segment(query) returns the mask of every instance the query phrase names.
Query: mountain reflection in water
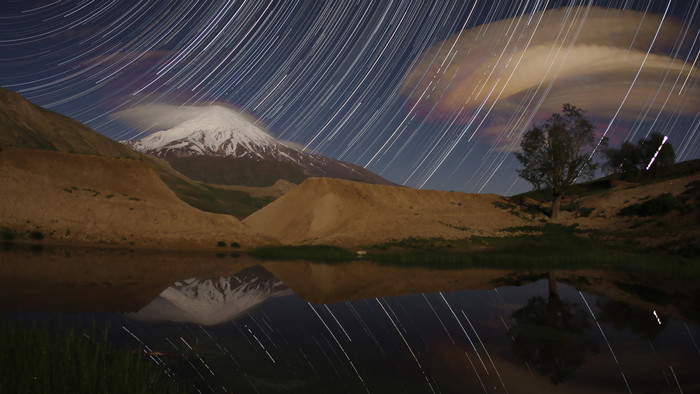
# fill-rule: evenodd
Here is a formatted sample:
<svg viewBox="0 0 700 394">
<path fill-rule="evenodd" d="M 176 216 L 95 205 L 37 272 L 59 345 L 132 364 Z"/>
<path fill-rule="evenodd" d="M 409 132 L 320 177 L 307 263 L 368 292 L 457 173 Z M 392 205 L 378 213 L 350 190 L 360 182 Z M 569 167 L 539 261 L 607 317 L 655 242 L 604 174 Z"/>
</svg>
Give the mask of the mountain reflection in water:
<svg viewBox="0 0 700 394">
<path fill-rule="evenodd" d="M 192 382 L 201 392 L 392 392 L 421 393 L 506 392 L 510 393 L 551 392 L 700 392 L 699 306 L 700 290 L 693 277 L 596 270 L 558 270 L 554 271 L 485 269 L 441 270 L 425 268 L 385 266 L 367 262 L 328 265 L 315 263 L 259 261 L 227 257 L 208 266 L 204 258 L 195 266 L 173 264 L 167 270 L 169 277 L 183 275 L 169 287 L 156 291 L 150 302 L 128 297 L 128 308 L 98 298 L 101 289 L 113 296 L 116 286 L 126 293 L 137 288 L 117 269 L 96 281 L 94 275 L 72 280 L 55 272 L 32 275 L 31 262 L 21 267 L 2 264 L 0 302 L 5 312 L 4 321 L 25 317 L 19 310 L 49 312 L 81 309 L 75 295 L 56 298 L 43 307 L 34 288 L 38 282 L 52 289 L 80 289 L 87 313 L 60 315 L 62 320 L 84 327 L 87 320 L 112 325 L 115 341 L 148 353 L 165 369 Z M 131 255 L 123 267 L 144 273 L 156 283 L 158 264 L 134 263 Z M 44 261 L 34 268 L 57 269 Z M 194 271 L 205 274 L 200 280 L 186 274 Z M 103 313 L 116 310 L 131 311 L 124 313 Z"/>
<path fill-rule="evenodd" d="M 255 266 L 244 270 L 232 276 L 210 279 L 203 279 L 191 278 L 177 282 L 165 290 L 155 299 L 137 312 L 127 315 L 133 319 L 147 321 L 167 321 L 191 323 L 205 325 L 215 325 L 227 322 L 240 316 L 270 297 L 294 294 L 282 282 L 260 266 Z"/>
</svg>

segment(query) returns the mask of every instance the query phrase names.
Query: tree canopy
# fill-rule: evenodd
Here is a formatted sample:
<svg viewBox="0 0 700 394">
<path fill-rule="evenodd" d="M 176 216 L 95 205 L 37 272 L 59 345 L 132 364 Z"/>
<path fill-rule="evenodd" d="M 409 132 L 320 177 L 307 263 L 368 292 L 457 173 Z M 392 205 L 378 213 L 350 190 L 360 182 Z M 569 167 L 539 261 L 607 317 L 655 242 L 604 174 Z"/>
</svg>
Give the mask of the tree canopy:
<svg viewBox="0 0 700 394">
<path fill-rule="evenodd" d="M 658 132 L 653 132 L 646 138 L 640 139 L 636 145 L 629 141 L 623 142 L 619 148 L 608 148 L 603 151 L 606 158 L 604 166 L 609 174 L 617 173 L 624 179 L 632 178 L 642 171 L 650 171 L 653 175 L 659 170 L 669 166 L 675 163 L 675 150 L 671 144 L 664 135 Z"/>
<path fill-rule="evenodd" d="M 521 151 L 514 154 L 523 168 L 517 170 L 518 175 L 533 185 L 536 190 L 552 189 L 553 197 L 551 218 L 557 218 L 561 201 L 567 189 L 578 179 L 588 179 L 594 175 L 598 165 L 591 159 L 596 147 L 596 139 L 594 133 L 595 126 L 584 116 L 584 110 L 567 103 L 563 105 L 561 114 L 555 113 L 544 123 L 533 127 L 525 132 L 521 145 Z M 604 148 L 607 144 L 607 137 L 598 144 Z"/>
<path fill-rule="evenodd" d="M 599 353 L 598 345 L 589 336 L 592 326 L 586 310 L 579 304 L 561 300 L 556 291 L 552 292 L 554 274 L 550 272 L 550 292 L 548 301 L 540 296 L 532 296 L 525 305 L 511 314 L 513 325 L 507 332 L 513 339 L 512 345 L 516 355 L 531 365 L 544 376 L 549 376 L 552 384 L 559 384 L 570 378 L 585 362 L 587 353 L 595 354 Z"/>
</svg>

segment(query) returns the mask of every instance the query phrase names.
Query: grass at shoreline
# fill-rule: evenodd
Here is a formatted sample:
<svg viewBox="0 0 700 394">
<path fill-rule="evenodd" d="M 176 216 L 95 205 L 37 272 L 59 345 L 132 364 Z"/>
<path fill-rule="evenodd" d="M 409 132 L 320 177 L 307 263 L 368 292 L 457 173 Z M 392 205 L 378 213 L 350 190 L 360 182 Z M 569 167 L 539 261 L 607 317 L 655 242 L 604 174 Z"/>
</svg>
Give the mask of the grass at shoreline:
<svg viewBox="0 0 700 394">
<path fill-rule="evenodd" d="M 189 392 L 184 383 L 175 381 L 167 376 L 163 370 L 141 354 L 133 354 L 129 350 L 116 348 L 108 342 L 108 329 L 99 330 L 93 325 L 92 331 L 84 332 L 59 326 L 58 330 L 43 323 L 14 322 L 4 321 L 0 323 L 0 368 L 3 372 L 0 376 L 0 393 L 32 393 L 36 392 L 75 393 L 117 392 L 130 393 L 170 393 Z"/>
<path fill-rule="evenodd" d="M 531 269 L 574 268 L 602 268 L 639 269 L 647 271 L 665 271 L 671 264 L 689 274 L 700 275 L 700 267 L 692 258 L 664 253 L 660 251 L 640 251 L 630 244 L 613 244 L 607 241 L 603 233 L 582 230 L 555 224 L 547 224 L 543 226 L 530 226 L 510 229 L 514 235 L 503 237 L 472 237 L 467 239 L 447 240 L 440 238 L 422 239 L 412 238 L 371 246 L 366 249 L 366 255 L 361 257 L 351 251 L 335 247 L 323 246 L 289 246 L 260 248 L 251 252 L 254 256 L 267 259 L 292 260 L 304 260 L 326 262 L 348 262 L 361 259 L 382 264 L 406 266 L 421 266 L 438 269 L 481 268 Z"/>
<path fill-rule="evenodd" d="M 274 246 L 262 247 L 251 250 L 247 253 L 255 257 L 265 259 L 272 259 L 295 260 L 300 259 L 313 261 L 336 262 L 350 261 L 356 258 L 356 254 L 351 251 L 339 247 L 320 245 L 304 245 L 300 246 Z"/>
</svg>

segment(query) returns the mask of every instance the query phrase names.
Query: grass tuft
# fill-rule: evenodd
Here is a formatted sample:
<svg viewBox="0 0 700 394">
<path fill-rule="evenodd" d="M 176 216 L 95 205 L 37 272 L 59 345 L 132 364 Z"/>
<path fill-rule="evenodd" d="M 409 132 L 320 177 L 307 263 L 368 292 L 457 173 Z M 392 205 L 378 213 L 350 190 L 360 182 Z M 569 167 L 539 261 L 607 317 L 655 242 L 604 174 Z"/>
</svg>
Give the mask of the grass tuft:
<svg viewBox="0 0 700 394">
<path fill-rule="evenodd" d="M 0 239 L 5 242 L 13 241 L 16 237 L 16 236 L 15 232 L 9 229 L 5 228 L 0 228 Z"/>
<path fill-rule="evenodd" d="M 108 343 L 108 329 L 98 330 L 94 324 L 90 332 L 82 332 L 61 327 L 56 330 L 46 324 L 18 322 L 5 322 L 0 325 L 0 368 L 3 372 L 0 376 L 0 393 L 38 393 L 42 392 L 83 393 L 113 392 L 118 393 L 169 393 L 188 392 L 183 383 L 174 381 L 170 378 L 154 363 L 140 354 L 134 354 L 126 349 L 118 349 Z"/>
<path fill-rule="evenodd" d="M 661 261 L 688 264 L 687 256 L 693 250 L 684 250 L 684 254 L 669 255 L 661 251 L 639 250 L 630 245 L 611 245 L 601 233 L 580 230 L 573 226 L 565 226 L 549 223 L 544 226 L 527 226 L 508 229 L 514 235 L 502 237 L 473 237 L 467 240 L 452 240 L 457 245 L 471 245 L 473 250 L 448 250 L 444 248 L 426 248 L 425 245 L 435 245 L 434 240 L 408 239 L 401 243 L 393 243 L 388 245 L 377 245 L 369 249 L 366 258 L 384 264 L 408 266 L 413 265 L 439 269 L 470 268 L 540 269 L 566 268 L 579 269 L 588 267 L 599 268 L 645 267 L 651 270 L 663 270 L 664 266 L 657 262 Z M 700 265 L 687 266 L 693 272 L 700 273 Z M 397 248 L 400 244 L 403 248 Z"/>
<path fill-rule="evenodd" d="M 41 232 L 37 231 L 30 231 L 28 235 L 30 239 L 35 240 L 41 240 L 45 237 L 44 236 Z"/>
</svg>

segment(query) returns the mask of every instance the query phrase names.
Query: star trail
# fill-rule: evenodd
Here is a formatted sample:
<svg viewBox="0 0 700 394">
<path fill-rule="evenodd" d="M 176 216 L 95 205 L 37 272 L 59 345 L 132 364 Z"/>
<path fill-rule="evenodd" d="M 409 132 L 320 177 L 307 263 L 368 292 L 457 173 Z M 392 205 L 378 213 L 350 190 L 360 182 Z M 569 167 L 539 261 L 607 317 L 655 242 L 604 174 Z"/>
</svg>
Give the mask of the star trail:
<svg viewBox="0 0 700 394">
<path fill-rule="evenodd" d="M 636 141 L 656 130 L 668 136 L 679 161 L 700 158 L 700 2 L 667 0 L 568 1 L 540 0 L 457 1 L 267 1 L 208 0 L 182 2 L 160 1 L 5 1 L 0 6 L 0 86 L 17 92 L 37 104 L 76 119 L 114 140 L 130 139 L 142 133 L 114 119 L 113 113 L 144 105 L 202 105 L 215 102 L 228 103 L 253 116 L 275 136 L 321 154 L 361 165 L 396 183 L 419 188 L 511 194 L 527 190 L 529 185 L 517 178 L 513 153 L 523 133 L 534 123 L 541 122 L 567 102 L 586 109 L 599 135 L 609 137 L 613 146 L 627 140 Z"/>
</svg>

